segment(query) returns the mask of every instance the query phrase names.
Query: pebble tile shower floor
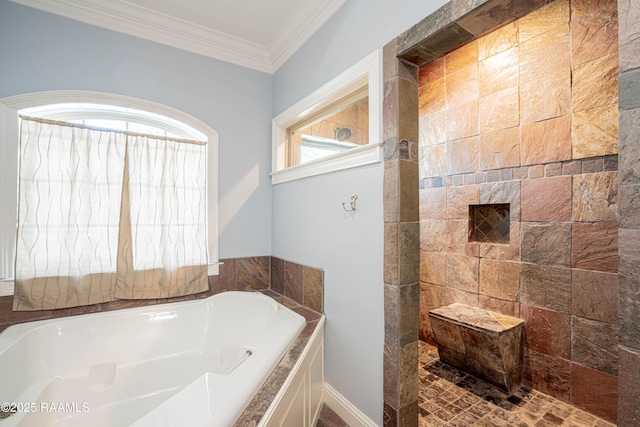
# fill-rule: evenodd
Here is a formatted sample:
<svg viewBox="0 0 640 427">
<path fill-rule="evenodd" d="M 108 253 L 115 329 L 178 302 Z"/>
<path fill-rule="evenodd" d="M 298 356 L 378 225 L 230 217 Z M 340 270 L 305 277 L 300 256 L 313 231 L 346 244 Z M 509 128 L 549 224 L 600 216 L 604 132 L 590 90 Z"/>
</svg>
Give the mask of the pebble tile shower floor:
<svg viewBox="0 0 640 427">
<path fill-rule="evenodd" d="M 481 427 L 507 426 L 512 427 L 611 427 L 615 425 L 523 385 L 510 397 L 495 388 L 476 378 L 439 361 L 436 347 L 420 341 L 419 356 L 419 400 L 420 412 L 419 427 L 437 427 L 441 426 L 464 427 L 474 426 Z"/>
</svg>

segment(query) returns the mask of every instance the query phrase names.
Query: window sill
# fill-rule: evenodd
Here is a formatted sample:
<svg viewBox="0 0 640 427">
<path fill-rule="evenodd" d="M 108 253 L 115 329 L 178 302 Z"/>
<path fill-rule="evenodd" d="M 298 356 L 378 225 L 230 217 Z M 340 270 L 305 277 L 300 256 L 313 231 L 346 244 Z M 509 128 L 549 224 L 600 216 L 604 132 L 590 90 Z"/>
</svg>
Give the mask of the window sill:
<svg viewBox="0 0 640 427">
<path fill-rule="evenodd" d="M 13 296 L 15 287 L 14 283 L 14 279 L 0 279 L 0 297 L 7 296 Z M 208 265 L 208 276 L 219 275 L 219 265 L 224 264 L 221 262 L 216 262 Z"/>
<path fill-rule="evenodd" d="M 208 264 L 208 276 L 215 276 L 219 275 L 219 267 L 221 264 L 225 264 L 222 262 L 214 262 L 216 263 Z"/>
<path fill-rule="evenodd" d="M 302 164 L 275 171 L 271 175 L 273 185 L 342 170 L 363 166 L 380 162 L 383 158 L 382 149 L 382 143 L 370 144 L 347 151 L 330 155 Z"/>
<path fill-rule="evenodd" d="M 14 279 L 1 279 L 0 282 L 0 297 L 7 296 L 13 296 L 14 294 Z"/>
</svg>

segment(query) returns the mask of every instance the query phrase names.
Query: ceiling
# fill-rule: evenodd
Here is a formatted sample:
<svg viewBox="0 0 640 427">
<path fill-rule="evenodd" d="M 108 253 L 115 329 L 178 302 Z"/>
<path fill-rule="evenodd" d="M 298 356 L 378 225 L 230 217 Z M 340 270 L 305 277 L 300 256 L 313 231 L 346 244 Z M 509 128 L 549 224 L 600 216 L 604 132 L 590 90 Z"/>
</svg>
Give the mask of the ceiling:
<svg viewBox="0 0 640 427">
<path fill-rule="evenodd" d="M 17 3 L 113 30 L 136 36 L 261 71 L 273 73 L 347 0 L 10 0 Z"/>
</svg>

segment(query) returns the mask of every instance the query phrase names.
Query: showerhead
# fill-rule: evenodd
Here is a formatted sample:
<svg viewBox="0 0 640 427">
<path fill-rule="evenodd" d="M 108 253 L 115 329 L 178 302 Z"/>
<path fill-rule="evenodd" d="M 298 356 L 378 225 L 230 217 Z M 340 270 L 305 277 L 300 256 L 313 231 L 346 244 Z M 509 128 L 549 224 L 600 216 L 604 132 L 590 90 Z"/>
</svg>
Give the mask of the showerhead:
<svg viewBox="0 0 640 427">
<path fill-rule="evenodd" d="M 352 134 L 352 132 L 350 128 L 336 128 L 335 131 L 335 139 L 342 142 L 347 140 L 351 138 Z"/>
</svg>

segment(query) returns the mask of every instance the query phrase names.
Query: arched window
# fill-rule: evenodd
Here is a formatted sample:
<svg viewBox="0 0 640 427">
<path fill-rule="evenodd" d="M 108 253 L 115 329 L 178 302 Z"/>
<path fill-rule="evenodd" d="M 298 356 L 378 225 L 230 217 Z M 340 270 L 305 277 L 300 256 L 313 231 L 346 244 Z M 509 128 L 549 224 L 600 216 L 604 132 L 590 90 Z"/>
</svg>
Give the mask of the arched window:
<svg viewBox="0 0 640 427">
<path fill-rule="evenodd" d="M 16 224 L 18 176 L 18 133 L 19 115 L 30 116 L 100 128 L 112 129 L 137 134 L 153 135 L 160 140 L 167 138 L 175 140 L 190 140 L 206 143 L 206 166 L 207 171 L 206 186 L 207 244 L 209 269 L 208 274 L 217 274 L 218 267 L 217 232 L 217 151 L 218 135 L 212 128 L 194 117 L 173 108 L 140 99 L 102 93 L 78 91 L 58 91 L 24 95 L 0 100 L 0 187 L 4 199 L 0 209 L 0 277 L 3 281 L 0 291 L 0 295 L 12 294 L 13 288 Z"/>
</svg>

